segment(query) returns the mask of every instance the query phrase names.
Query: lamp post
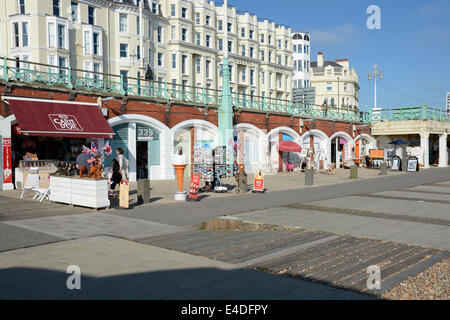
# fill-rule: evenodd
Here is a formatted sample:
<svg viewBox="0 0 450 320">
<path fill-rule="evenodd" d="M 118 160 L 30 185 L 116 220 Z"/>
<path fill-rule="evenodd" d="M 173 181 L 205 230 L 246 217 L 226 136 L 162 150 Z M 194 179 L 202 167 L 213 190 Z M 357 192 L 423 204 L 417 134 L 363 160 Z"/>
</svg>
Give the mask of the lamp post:
<svg viewBox="0 0 450 320">
<path fill-rule="evenodd" d="M 225 43 L 224 50 L 223 65 L 222 94 L 221 105 L 219 106 L 218 113 L 218 124 L 219 138 L 218 140 L 219 146 L 226 146 L 226 153 L 227 165 L 233 165 L 234 161 L 233 118 L 232 98 L 230 88 L 230 74 L 228 56 L 228 9 L 227 0 L 224 1 L 225 27 L 225 33 L 224 37 Z"/>
<path fill-rule="evenodd" d="M 383 74 L 382 71 L 380 71 L 379 72 L 378 67 L 376 63 L 374 66 L 374 71 L 368 74 L 368 79 L 369 81 L 374 80 L 374 109 L 378 110 L 377 107 L 377 92 L 376 88 L 377 78 L 378 78 L 381 80 L 383 78 Z"/>
</svg>

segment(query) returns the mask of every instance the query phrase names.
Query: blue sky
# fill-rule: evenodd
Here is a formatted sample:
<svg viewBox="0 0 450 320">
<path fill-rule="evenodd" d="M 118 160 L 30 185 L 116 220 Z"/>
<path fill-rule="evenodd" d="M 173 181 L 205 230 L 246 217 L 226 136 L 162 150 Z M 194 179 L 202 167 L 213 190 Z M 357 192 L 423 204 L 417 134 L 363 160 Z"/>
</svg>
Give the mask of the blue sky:
<svg viewBox="0 0 450 320">
<path fill-rule="evenodd" d="M 293 30 L 308 30 L 311 35 L 311 60 L 315 61 L 319 51 L 323 52 L 326 60 L 333 60 L 337 58 L 349 58 L 351 67 L 355 68 L 359 76 L 360 92 L 360 107 L 373 106 L 373 82 L 368 82 L 368 73 L 373 70 L 373 65 L 377 64 L 384 74 L 383 83 L 377 83 L 377 103 L 379 107 L 412 106 L 426 104 L 444 109 L 446 92 L 450 92 L 450 0 L 419 1 L 415 0 L 389 0 L 383 1 L 347 0 L 339 1 L 331 0 L 313 1 L 279 0 L 275 1 L 263 0 L 229 0 L 229 4 L 234 6 L 239 10 L 249 11 L 260 17 L 269 18 L 277 23 L 287 25 Z M 381 10 L 381 30 L 369 30 L 366 25 L 366 21 L 370 15 L 366 11 L 369 5 L 378 5 Z"/>
</svg>

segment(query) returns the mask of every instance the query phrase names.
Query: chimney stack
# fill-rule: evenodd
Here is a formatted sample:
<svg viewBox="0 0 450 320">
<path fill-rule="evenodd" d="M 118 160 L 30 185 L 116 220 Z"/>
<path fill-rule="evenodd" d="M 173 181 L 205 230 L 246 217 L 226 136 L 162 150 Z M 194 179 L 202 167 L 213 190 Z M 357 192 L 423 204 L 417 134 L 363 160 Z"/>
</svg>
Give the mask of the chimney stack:
<svg viewBox="0 0 450 320">
<path fill-rule="evenodd" d="M 323 53 L 322 52 L 318 52 L 317 59 L 317 67 L 323 67 L 324 63 Z"/>
</svg>

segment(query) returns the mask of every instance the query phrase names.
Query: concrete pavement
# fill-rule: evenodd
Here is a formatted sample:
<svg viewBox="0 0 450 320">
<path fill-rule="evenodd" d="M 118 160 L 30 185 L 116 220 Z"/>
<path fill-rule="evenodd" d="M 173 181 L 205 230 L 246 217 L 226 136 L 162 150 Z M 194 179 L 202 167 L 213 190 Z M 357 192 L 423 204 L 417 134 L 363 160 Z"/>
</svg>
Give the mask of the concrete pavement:
<svg viewBox="0 0 450 320">
<path fill-rule="evenodd" d="M 0 298 L 24 297 L 24 292 L 32 292 L 35 298 L 126 298 L 259 299 L 287 299 L 366 298 L 359 295 L 346 296 L 347 292 L 328 291 L 328 286 L 316 286 L 312 283 L 268 274 L 241 268 L 252 262 L 259 268 L 275 273 L 270 261 L 283 265 L 292 261 L 296 267 L 285 275 L 310 279 L 309 267 L 303 271 L 297 261 L 321 261 L 314 269 L 319 280 L 327 271 L 327 265 L 334 268 L 336 277 L 356 263 L 352 257 L 360 257 L 366 261 L 387 263 L 384 270 L 391 274 L 391 285 L 414 272 L 419 272 L 444 256 L 448 252 L 433 248 L 448 248 L 448 219 L 444 212 L 447 207 L 447 201 L 421 195 L 420 201 L 391 196 L 386 191 L 401 189 L 402 193 L 412 194 L 423 186 L 430 195 L 447 192 L 450 179 L 450 169 L 428 169 L 417 173 L 394 175 L 305 188 L 297 178 L 287 184 L 300 184 L 298 189 L 271 191 L 264 194 L 226 195 L 211 194 L 199 202 L 158 204 L 158 201 L 129 210 L 106 210 L 98 212 L 77 208 L 67 211 L 50 208 L 46 214 L 45 204 L 20 200 L 8 206 L 0 226 L 0 250 L 8 250 L 0 254 L 0 275 L 11 280 L 13 284 L 0 290 Z M 240 221 L 246 215 L 256 223 L 262 218 L 273 219 L 263 222 L 304 229 L 301 235 L 287 238 L 276 233 L 272 241 L 266 232 L 255 233 L 254 239 L 247 233 L 239 232 L 232 236 L 218 232 L 212 234 L 192 228 L 201 223 L 226 214 L 237 214 L 226 217 Z M 44 278 L 67 279 L 64 267 L 73 259 L 87 263 L 86 285 L 89 290 L 75 296 L 52 282 L 47 291 L 43 290 Z M 198 234 L 187 249 L 184 244 L 174 249 L 189 253 L 179 257 L 179 252 L 167 249 L 162 255 L 154 245 L 167 247 L 171 240 L 182 239 L 189 230 Z M 243 254 L 244 260 L 220 261 L 240 271 L 223 271 L 210 260 L 204 265 L 198 254 L 218 259 Z M 342 286 L 360 291 L 368 274 L 361 267 L 356 278 L 342 279 Z M 371 240 L 378 249 L 377 259 L 363 249 Z M 242 286 L 242 280 L 257 274 L 258 282 Z M 364 213 L 355 214 L 355 203 L 368 206 Z M 317 238 L 314 232 L 304 230 L 307 222 L 310 229 L 328 231 Z M 295 209 L 298 204 L 320 207 L 313 210 Z M 385 240 L 393 240 L 401 244 L 377 242 L 383 233 Z M 336 264 L 334 253 L 345 258 Z M 143 242 L 137 245 L 117 237 Z M 282 286 L 275 289 L 276 298 L 270 289 L 278 283 Z M 343 212 L 327 212 L 328 206 Z M 209 280 L 199 279 L 208 274 L 214 274 Z M 321 216 L 322 226 L 317 227 L 317 218 Z M 186 277 L 185 287 L 177 285 Z M 166 277 L 172 279 L 170 283 L 160 279 Z M 342 240 L 347 251 L 341 251 Z M 242 240 L 236 246 L 235 237 Z M 408 248 L 412 244 L 424 246 Z M 340 231 L 348 235 L 335 235 Z M 375 236 L 368 240 L 371 231 Z M 422 214 L 427 208 L 430 214 Z M 150 260 L 153 254 L 158 260 Z M 327 283 L 334 283 L 331 277 Z M 13 250 L 29 246 L 35 247 Z"/>
<path fill-rule="evenodd" d="M 0 253 L 0 299 L 209 299 L 284 299 L 370 299 L 370 297 L 314 283 L 278 276 L 255 270 L 242 269 L 234 265 L 135 242 L 104 236 L 90 237 Z M 81 290 L 69 290 L 66 285 L 67 279 L 72 275 L 65 272 L 70 265 L 77 265 L 81 271 Z"/>
</svg>

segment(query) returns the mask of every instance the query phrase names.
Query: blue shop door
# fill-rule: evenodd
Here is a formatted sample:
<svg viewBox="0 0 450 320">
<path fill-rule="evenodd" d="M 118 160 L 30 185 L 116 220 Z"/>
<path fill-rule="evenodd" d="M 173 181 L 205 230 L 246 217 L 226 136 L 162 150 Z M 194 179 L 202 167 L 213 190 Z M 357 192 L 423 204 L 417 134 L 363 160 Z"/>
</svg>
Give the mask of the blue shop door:
<svg viewBox="0 0 450 320">
<path fill-rule="evenodd" d="M 160 165 L 160 141 L 158 140 L 152 140 L 148 141 L 148 161 L 149 167 L 151 166 Z M 150 172 L 149 174 L 149 179 L 150 177 Z"/>
<path fill-rule="evenodd" d="M 121 148 L 124 150 L 124 154 L 125 158 L 129 159 L 128 140 L 128 124 L 124 124 L 116 126 L 112 128 L 115 134 L 112 140 L 109 140 L 112 148 L 112 154 L 108 157 L 106 159 L 104 163 L 105 168 L 106 167 L 112 167 L 112 162 L 117 156 L 116 152 L 117 148 Z M 106 142 L 108 140 L 105 140 L 105 144 Z"/>
</svg>

